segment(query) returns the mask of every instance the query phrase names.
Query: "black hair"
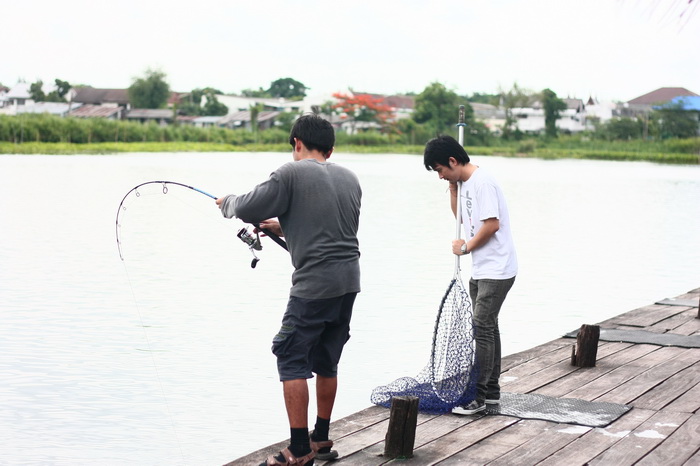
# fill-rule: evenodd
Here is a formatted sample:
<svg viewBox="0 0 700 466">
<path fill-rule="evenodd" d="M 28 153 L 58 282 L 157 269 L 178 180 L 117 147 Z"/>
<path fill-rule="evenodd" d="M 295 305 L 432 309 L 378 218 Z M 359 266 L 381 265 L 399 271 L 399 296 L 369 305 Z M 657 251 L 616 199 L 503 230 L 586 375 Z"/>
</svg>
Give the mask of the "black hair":
<svg viewBox="0 0 700 466">
<path fill-rule="evenodd" d="M 429 171 L 434 170 L 437 164 L 445 166 L 449 166 L 449 158 L 453 156 L 460 165 L 465 165 L 470 162 L 469 155 L 459 142 L 452 137 L 447 135 L 441 135 L 432 139 L 426 144 L 424 152 L 424 162 L 425 168 Z"/>
<path fill-rule="evenodd" d="M 330 122 L 315 114 L 306 114 L 299 117 L 294 124 L 291 130 L 289 140 L 293 148 L 295 145 L 295 138 L 299 140 L 305 145 L 308 150 L 318 150 L 327 157 L 334 147 L 335 141 L 335 135 L 334 130 Z"/>
</svg>

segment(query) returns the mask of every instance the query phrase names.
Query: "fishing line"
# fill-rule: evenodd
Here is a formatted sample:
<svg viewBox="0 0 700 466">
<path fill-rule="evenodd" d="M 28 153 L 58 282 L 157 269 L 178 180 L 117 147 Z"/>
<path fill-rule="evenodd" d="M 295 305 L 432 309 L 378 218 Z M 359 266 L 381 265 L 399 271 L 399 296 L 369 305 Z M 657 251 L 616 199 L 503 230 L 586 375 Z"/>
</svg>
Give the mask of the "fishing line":
<svg viewBox="0 0 700 466">
<path fill-rule="evenodd" d="M 140 306 L 139 306 L 129 273 L 125 263 L 123 262 L 125 272 L 134 303 L 139 317 L 139 321 L 143 330 L 149 353 L 150 354 L 157 382 L 164 401 L 170 422 L 181 457 L 184 461 L 185 457 L 180 441 L 173 414 L 164 389 L 156 361 L 154 353 L 148 334 L 141 310 Z"/>
<path fill-rule="evenodd" d="M 119 255 L 124 267 L 125 273 L 143 332 L 151 358 L 155 374 L 166 408 L 170 422 L 181 457 L 184 461 L 184 452 L 179 437 L 173 413 L 167 398 L 157 364 L 153 349 L 134 288 L 124 257 L 122 248 L 121 227 L 121 213 L 126 211 L 125 202 L 133 192 L 135 197 L 141 197 L 142 193 L 138 189 L 148 185 L 160 185 L 163 196 L 169 193 L 169 184 L 183 187 L 216 200 L 216 196 L 194 187 L 178 182 L 158 180 L 142 183 L 129 190 L 122 199 L 118 207 L 115 223 L 116 239 Z M 260 242 L 259 232 L 263 233 L 287 251 L 286 242 L 269 230 L 261 228 L 256 223 L 256 236 L 254 237 L 244 228 L 239 231 L 237 236 L 247 245 L 253 254 L 254 258 L 250 266 L 254 268 L 259 260 L 255 254 L 255 250 L 261 250 L 262 246 Z M 174 195 L 177 199 L 193 208 L 193 206 Z"/>
<path fill-rule="evenodd" d="M 169 190 L 169 185 L 174 185 L 186 188 L 215 200 L 218 198 L 207 192 L 189 185 L 173 181 L 155 180 L 142 183 L 134 187 L 126 193 L 119 204 L 116 216 L 115 226 L 116 240 L 120 259 L 124 262 L 124 257 L 122 249 L 120 216 L 122 212 L 126 210 L 125 201 L 132 192 L 137 197 L 141 196 L 139 188 L 149 184 L 161 185 L 163 194 L 168 194 Z M 239 230 L 237 237 L 247 244 L 254 257 L 250 267 L 254 268 L 259 260 L 254 251 L 263 249 L 259 236 L 260 231 L 284 249 L 288 250 L 286 242 L 277 235 L 269 230 L 262 228 L 257 223 L 252 225 L 256 228 L 257 237 L 251 241 L 248 231 Z"/>
</svg>

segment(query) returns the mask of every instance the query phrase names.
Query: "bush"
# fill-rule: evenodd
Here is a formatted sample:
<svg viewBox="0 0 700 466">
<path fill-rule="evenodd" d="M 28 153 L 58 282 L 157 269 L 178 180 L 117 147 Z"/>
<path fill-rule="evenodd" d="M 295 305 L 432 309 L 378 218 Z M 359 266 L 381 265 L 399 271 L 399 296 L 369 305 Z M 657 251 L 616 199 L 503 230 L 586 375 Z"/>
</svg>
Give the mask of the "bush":
<svg viewBox="0 0 700 466">
<path fill-rule="evenodd" d="M 529 139 L 521 141 L 520 141 L 516 149 L 516 152 L 521 153 L 530 153 L 534 152 L 537 147 L 537 141 L 533 139 Z"/>
<path fill-rule="evenodd" d="M 668 140 L 664 141 L 664 146 L 667 148 L 668 152 L 677 153 L 700 154 L 700 138 L 692 138 L 688 139 L 678 139 Z"/>
<path fill-rule="evenodd" d="M 390 136 L 374 131 L 368 131 L 350 135 L 343 132 L 336 132 L 336 145 L 359 145 L 363 146 L 365 145 L 378 146 L 391 144 Z"/>
</svg>

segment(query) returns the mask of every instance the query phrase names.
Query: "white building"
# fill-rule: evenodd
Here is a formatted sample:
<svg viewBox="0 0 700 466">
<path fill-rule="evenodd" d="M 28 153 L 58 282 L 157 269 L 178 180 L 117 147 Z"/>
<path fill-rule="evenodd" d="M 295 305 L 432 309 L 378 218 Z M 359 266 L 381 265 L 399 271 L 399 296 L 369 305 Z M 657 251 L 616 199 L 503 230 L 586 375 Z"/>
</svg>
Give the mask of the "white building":
<svg viewBox="0 0 700 466">
<path fill-rule="evenodd" d="M 30 105 L 34 104 L 29 91 L 30 87 L 30 83 L 19 82 L 4 95 L 1 105 L 0 103 L 0 114 L 16 115 L 18 107 L 26 105 Z"/>
</svg>

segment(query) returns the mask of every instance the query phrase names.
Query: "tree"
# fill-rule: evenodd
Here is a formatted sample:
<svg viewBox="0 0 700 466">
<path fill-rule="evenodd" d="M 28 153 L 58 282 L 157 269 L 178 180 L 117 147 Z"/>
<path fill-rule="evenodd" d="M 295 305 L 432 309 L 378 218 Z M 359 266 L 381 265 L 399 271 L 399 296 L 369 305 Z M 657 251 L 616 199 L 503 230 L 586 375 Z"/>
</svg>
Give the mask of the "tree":
<svg viewBox="0 0 700 466">
<path fill-rule="evenodd" d="M 287 133 L 291 131 L 293 124 L 298 117 L 299 113 L 291 111 L 289 112 L 283 112 L 278 115 L 275 121 L 275 126 L 279 129 Z"/>
<path fill-rule="evenodd" d="M 467 96 L 467 100 L 470 102 L 488 104 L 498 106 L 500 99 L 500 94 L 491 94 L 475 92 L 471 96 Z"/>
<path fill-rule="evenodd" d="M 221 92 L 211 88 L 204 89 L 204 97 L 206 98 L 206 102 L 202 110 L 203 114 L 213 116 L 222 116 L 228 114 L 228 107 L 222 103 L 217 100 L 216 94 Z"/>
<path fill-rule="evenodd" d="M 547 137 L 557 138 L 557 133 L 556 120 L 560 119 L 560 111 L 564 110 L 568 107 L 565 102 L 557 97 L 556 93 L 547 88 L 542 91 L 542 103 L 545 114 L 545 133 Z"/>
<path fill-rule="evenodd" d="M 512 89 L 506 92 L 501 89 L 501 104 L 504 108 L 505 114 L 505 122 L 502 131 L 502 139 L 517 139 L 519 134 L 521 134 L 516 126 L 516 119 L 513 113 L 513 108 L 523 107 L 527 105 L 531 99 L 529 92 L 521 88 L 514 82 Z"/>
<path fill-rule="evenodd" d="M 453 91 L 449 90 L 441 83 L 434 82 L 424 89 L 415 99 L 415 108 L 412 117 L 417 123 L 428 125 L 434 134 L 450 133 L 453 129 L 457 122 L 458 116 L 458 108 L 460 104 L 465 105 L 465 122 L 469 125 L 473 120 L 473 109 L 465 99 L 461 98 Z"/>
<path fill-rule="evenodd" d="M 46 97 L 46 101 L 51 102 L 66 102 L 65 96 L 70 90 L 72 86 L 67 81 L 63 81 L 59 79 L 55 79 L 55 90 L 50 92 Z"/>
<path fill-rule="evenodd" d="M 339 110 L 349 122 L 374 122 L 383 126 L 392 115 L 391 108 L 385 104 L 383 97 L 376 97 L 369 94 L 346 94 L 338 92 L 333 94 L 337 101 L 332 108 Z"/>
<path fill-rule="evenodd" d="M 193 116 L 202 116 L 200 115 L 217 116 L 226 115 L 228 112 L 228 107 L 217 100 L 216 94 L 223 94 L 220 90 L 209 87 L 206 88 L 197 88 L 192 90 L 180 104 L 178 110 L 179 114 Z M 201 103 L 204 98 L 204 104 Z"/>
<path fill-rule="evenodd" d="M 641 121 L 625 117 L 612 119 L 601 125 L 597 133 L 608 140 L 623 140 L 638 139 L 642 137 L 643 125 Z"/>
<path fill-rule="evenodd" d="M 153 109 L 165 107 L 170 96 L 170 87 L 166 80 L 166 74 L 161 71 L 148 69 L 143 77 L 134 79 L 133 83 L 128 89 L 129 98 L 131 105 L 135 108 L 146 108 Z"/>
<path fill-rule="evenodd" d="M 204 94 L 204 90 L 199 88 L 194 89 L 180 102 L 178 112 L 183 115 L 194 116 L 198 116 L 202 115 L 202 98 Z"/>
<path fill-rule="evenodd" d="M 249 89 L 245 89 L 241 91 L 241 95 L 244 97 L 271 97 L 271 95 L 267 92 L 269 91 L 264 90 L 261 88 L 257 89 L 259 90 Z"/>
<path fill-rule="evenodd" d="M 662 139 L 673 138 L 686 138 L 695 137 L 698 133 L 698 129 L 699 123 L 696 111 L 685 110 L 683 103 L 677 103 L 679 104 L 667 105 L 652 112 L 652 118 L 658 122 L 659 131 L 659 135 Z"/>
<path fill-rule="evenodd" d="M 29 93 L 32 99 L 36 102 L 41 102 L 45 101 L 46 96 L 43 90 L 43 82 L 41 79 L 30 85 Z"/>
<path fill-rule="evenodd" d="M 305 97 L 307 88 L 302 83 L 291 78 L 287 77 L 278 79 L 272 82 L 269 89 L 266 92 L 273 97 L 279 97 L 287 99 L 302 99 Z"/>
</svg>

